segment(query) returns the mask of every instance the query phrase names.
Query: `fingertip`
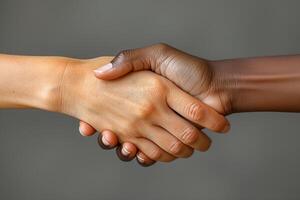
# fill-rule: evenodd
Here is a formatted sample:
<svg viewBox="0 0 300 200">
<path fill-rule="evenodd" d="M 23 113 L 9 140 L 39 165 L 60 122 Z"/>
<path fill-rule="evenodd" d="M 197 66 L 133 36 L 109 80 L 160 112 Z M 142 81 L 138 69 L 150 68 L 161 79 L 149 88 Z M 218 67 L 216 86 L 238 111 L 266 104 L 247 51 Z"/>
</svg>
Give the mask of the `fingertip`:
<svg viewBox="0 0 300 200">
<path fill-rule="evenodd" d="M 110 63 L 112 62 L 108 63 L 100 67 L 95 70 L 94 71 L 95 76 L 98 78 L 103 79 L 107 77 L 107 74 L 111 74 L 110 73 L 113 69 L 112 63 Z"/>
<path fill-rule="evenodd" d="M 207 142 L 203 142 L 203 144 L 199 147 L 199 151 L 204 152 L 206 152 L 211 148 L 212 144 L 212 140 L 208 137 L 206 138 L 208 138 Z"/>
<path fill-rule="evenodd" d="M 137 147 L 133 144 L 128 142 L 124 142 L 126 143 L 123 143 L 122 148 L 122 154 L 131 158 L 135 157 L 137 153 Z"/>
<path fill-rule="evenodd" d="M 156 163 L 156 161 L 152 160 L 142 152 L 138 152 L 136 158 L 137 161 L 139 165 L 143 166 L 144 167 L 148 167 Z"/>
<path fill-rule="evenodd" d="M 125 151 L 124 153 L 124 149 L 123 145 L 121 145 L 117 147 L 116 152 L 116 153 L 118 157 L 121 161 L 128 162 L 130 161 L 135 157 L 130 155 L 131 154 L 129 151 Z"/>
<path fill-rule="evenodd" d="M 120 160 L 127 162 L 133 160 L 135 157 L 137 150 L 137 148 L 132 143 L 126 142 L 121 145 L 117 147 L 116 151 L 117 155 L 118 156 Z"/>
<path fill-rule="evenodd" d="M 101 71 L 101 68 L 99 68 L 95 70 L 94 71 L 95 76 L 99 79 L 106 80 L 113 80 L 125 75 L 125 74 L 129 72 L 125 72 L 122 67 L 113 67 L 113 68 L 103 71 Z"/>
<path fill-rule="evenodd" d="M 97 142 L 98 140 L 98 145 L 103 149 L 110 150 L 108 149 L 112 149 L 117 145 L 110 145 L 110 143 L 106 138 L 105 139 L 101 133 L 98 135 Z"/>
<path fill-rule="evenodd" d="M 211 124 L 207 126 L 207 128 L 215 132 L 223 134 L 228 133 L 231 128 L 229 121 L 223 116 L 221 115 L 222 116 L 217 116 L 213 119 L 212 117 L 211 120 L 207 123 L 209 123 Z"/>
<path fill-rule="evenodd" d="M 231 128 L 229 120 L 226 117 L 219 113 L 215 110 L 208 106 L 204 109 L 206 109 L 206 114 L 204 120 L 200 120 L 202 121 L 199 123 L 203 123 L 203 127 L 206 123 L 206 126 L 205 127 L 209 129 L 218 133 L 225 133 L 229 132 L 230 128 Z"/>
<path fill-rule="evenodd" d="M 221 131 L 223 133 L 228 133 L 230 131 L 231 127 L 231 126 L 228 120 L 226 118 L 226 123 L 224 127 Z"/>
<path fill-rule="evenodd" d="M 105 143 L 111 147 L 115 147 L 118 143 L 118 138 L 115 133 L 109 130 L 104 130 L 102 133 L 102 137 L 103 137 L 102 139 L 104 143 Z"/>
<path fill-rule="evenodd" d="M 90 136 L 96 133 L 96 130 L 90 125 L 85 122 L 80 121 L 79 126 L 79 131 L 82 136 Z"/>
</svg>

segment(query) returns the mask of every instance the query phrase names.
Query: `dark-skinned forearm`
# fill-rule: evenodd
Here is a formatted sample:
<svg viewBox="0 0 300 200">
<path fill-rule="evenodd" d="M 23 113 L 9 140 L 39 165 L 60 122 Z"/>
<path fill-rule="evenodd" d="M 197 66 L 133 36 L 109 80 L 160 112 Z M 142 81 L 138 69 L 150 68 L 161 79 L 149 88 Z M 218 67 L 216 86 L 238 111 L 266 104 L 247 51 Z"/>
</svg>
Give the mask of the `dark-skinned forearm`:
<svg viewBox="0 0 300 200">
<path fill-rule="evenodd" d="M 230 100 L 231 112 L 273 111 L 290 112 L 300 112 L 300 55 L 295 55 L 291 56 L 263 57 L 256 58 L 238 59 L 215 61 L 209 62 L 215 73 L 215 77 L 218 81 L 221 90 L 226 91 Z"/>
</svg>

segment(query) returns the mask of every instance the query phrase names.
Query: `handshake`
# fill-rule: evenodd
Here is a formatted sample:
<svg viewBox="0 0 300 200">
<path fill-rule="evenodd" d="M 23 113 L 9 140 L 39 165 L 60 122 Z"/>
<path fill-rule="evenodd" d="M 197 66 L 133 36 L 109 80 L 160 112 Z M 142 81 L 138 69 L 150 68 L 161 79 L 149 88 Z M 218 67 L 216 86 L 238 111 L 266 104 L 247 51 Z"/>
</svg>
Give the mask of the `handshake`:
<svg viewBox="0 0 300 200">
<path fill-rule="evenodd" d="M 97 142 L 105 149 L 117 148 L 117 153 L 121 160 L 128 161 L 136 157 L 138 162 L 144 166 L 149 166 L 157 161 L 170 162 L 177 158 L 186 158 L 192 155 L 194 150 L 205 151 L 211 146 L 211 140 L 202 130 L 206 128 L 214 132 L 225 133 L 230 129 L 229 121 L 223 116 L 238 112 L 263 111 L 300 112 L 300 55 L 270 57 L 248 58 L 212 61 L 193 56 L 164 44 L 159 44 L 143 48 L 123 51 L 115 57 L 101 57 L 83 60 L 61 57 L 15 56 L 0 54 L 0 108 L 37 108 L 49 111 L 64 113 L 81 120 L 79 129 L 82 135 L 87 136 L 93 135 L 97 130 L 100 134 Z"/>
<path fill-rule="evenodd" d="M 105 81 L 101 82 L 92 78 L 85 78 L 86 93 L 79 97 L 88 112 L 82 112 L 79 130 L 82 135 L 86 136 L 93 135 L 97 130 L 101 133 L 98 138 L 99 145 L 105 149 L 110 149 L 118 146 L 117 154 L 122 161 L 129 161 L 136 157 L 138 162 L 143 166 L 149 166 L 156 161 L 169 162 L 177 158 L 186 158 L 192 155 L 194 150 L 207 151 L 211 144 L 211 140 L 201 129 L 206 128 L 221 133 L 227 132 L 231 126 L 224 116 L 232 112 L 232 94 L 226 89 L 233 83 L 222 81 L 222 74 L 216 70 L 214 63 L 188 54 L 164 44 L 158 44 L 145 48 L 121 51 L 114 59 L 103 57 L 88 61 L 90 67 L 93 62 L 98 64 L 94 66 L 105 65 L 93 71 L 96 77 Z M 88 99 L 92 102 L 83 102 Z"/>
</svg>

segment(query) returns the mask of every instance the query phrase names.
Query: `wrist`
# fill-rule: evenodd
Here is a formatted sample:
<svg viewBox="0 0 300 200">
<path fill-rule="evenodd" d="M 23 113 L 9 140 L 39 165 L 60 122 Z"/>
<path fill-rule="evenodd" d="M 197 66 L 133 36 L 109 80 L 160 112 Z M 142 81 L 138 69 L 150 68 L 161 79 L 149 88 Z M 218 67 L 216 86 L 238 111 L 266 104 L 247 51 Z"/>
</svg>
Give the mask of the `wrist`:
<svg viewBox="0 0 300 200">
<path fill-rule="evenodd" d="M 224 109 L 225 114 L 230 114 L 236 112 L 238 112 L 238 109 L 236 103 L 239 94 L 238 89 L 239 82 L 237 76 L 239 74 L 236 74 L 233 68 L 233 64 L 232 61 L 228 60 L 224 61 L 223 60 L 217 61 L 219 60 L 215 61 L 208 61 L 208 65 L 212 72 L 212 82 L 211 84 L 215 91 L 217 92 L 221 102 Z"/>
<path fill-rule="evenodd" d="M 112 57 L 101 57 L 97 58 L 84 60 L 74 59 L 68 59 L 66 65 L 65 63 L 65 68 L 61 77 L 60 85 L 57 91 L 57 112 L 59 112 L 81 119 L 84 117 L 84 111 L 82 111 L 82 107 L 89 107 L 84 105 L 89 101 L 90 95 L 95 95 L 97 96 L 101 94 L 92 94 L 93 88 L 97 87 L 97 89 L 99 92 L 104 90 L 105 88 L 102 80 L 97 79 L 94 74 L 94 70 L 101 66 L 106 64 L 111 61 Z M 101 102 L 98 103 L 101 104 Z"/>
<path fill-rule="evenodd" d="M 33 92 L 35 100 L 34 101 L 38 102 L 38 105 L 32 105 L 31 107 L 37 108 L 49 111 L 56 112 L 61 112 L 62 94 L 62 88 L 63 82 L 70 60 L 69 58 L 59 57 L 47 57 L 40 60 L 44 62 L 43 69 L 43 73 L 38 75 L 40 80 L 36 88 Z"/>
<path fill-rule="evenodd" d="M 300 90 L 300 71 L 299 69 L 300 57 L 296 55 L 294 56 L 286 56 L 268 57 L 250 58 L 216 61 L 212 61 L 211 65 L 214 72 L 216 81 L 219 88 L 227 94 L 230 100 L 231 112 L 242 112 L 265 111 L 296 112 L 300 111 L 299 100 L 300 102 L 300 96 L 298 91 Z"/>
<path fill-rule="evenodd" d="M 78 103 L 77 101 L 83 98 L 83 87 L 85 80 L 86 74 L 86 70 L 80 66 L 82 61 L 75 59 L 69 59 L 69 58 L 65 60 L 63 69 L 62 69 L 57 87 L 54 91 L 55 100 L 54 109 L 53 111 L 69 115 L 74 117 L 78 117 Z"/>
</svg>

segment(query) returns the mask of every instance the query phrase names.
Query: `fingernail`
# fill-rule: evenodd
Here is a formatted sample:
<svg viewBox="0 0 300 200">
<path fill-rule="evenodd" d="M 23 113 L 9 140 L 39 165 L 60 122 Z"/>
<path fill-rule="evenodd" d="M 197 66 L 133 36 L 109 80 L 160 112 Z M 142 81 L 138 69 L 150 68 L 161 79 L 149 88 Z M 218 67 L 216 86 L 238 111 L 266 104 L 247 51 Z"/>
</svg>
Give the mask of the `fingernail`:
<svg viewBox="0 0 300 200">
<path fill-rule="evenodd" d="M 230 124 L 227 124 L 222 131 L 224 133 L 228 132 L 230 129 Z"/>
<path fill-rule="evenodd" d="M 139 155 L 137 155 L 137 157 L 140 163 L 144 163 L 145 161 L 146 160 Z"/>
<path fill-rule="evenodd" d="M 111 69 L 112 69 L 112 63 L 108 63 L 108 64 L 102 66 L 95 70 L 93 71 L 98 75 L 99 75 L 105 72 L 106 71 L 107 71 Z"/>
<path fill-rule="evenodd" d="M 107 139 L 103 136 L 102 137 L 102 141 L 104 145 L 109 146 L 110 146 L 110 144 Z"/>
<path fill-rule="evenodd" d="M 82 136 L 86 136 L 85 135 L 81 129 L 80 125 L 79 128 L 79 132 Z"/>
<path fill-rule="evenodd" d="M 124 156 L 129 156 L 130 155 L 130 151 L 125 147 L 124 148 L 123 146 L 121 151 Z"/>
</svg>

